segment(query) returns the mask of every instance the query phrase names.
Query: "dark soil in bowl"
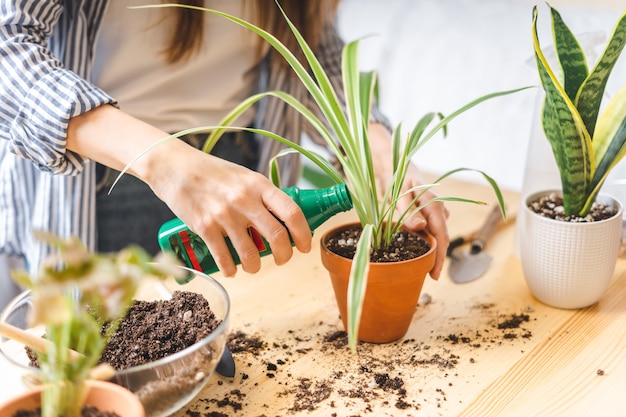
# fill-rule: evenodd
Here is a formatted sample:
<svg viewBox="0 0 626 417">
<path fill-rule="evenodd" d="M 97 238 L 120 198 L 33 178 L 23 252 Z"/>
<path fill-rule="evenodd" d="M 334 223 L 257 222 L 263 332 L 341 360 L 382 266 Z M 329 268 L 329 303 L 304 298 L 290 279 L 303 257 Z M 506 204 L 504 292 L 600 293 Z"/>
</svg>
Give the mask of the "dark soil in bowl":
<svg viewBox="0 0 626 417">
<path fill-rule="evenodd" d="M 132 306 L 105 348 L 101 360 L 119 370 L 152 362 L 183 350 L 202 340 L 213 332 L 222 321 L 216 318 L 205 298 L 198 294 L 192 292 L 176 291 L 170 300 L 148 301 L 136 301 Z"/>
<path fill-rule="evenodd" d="M 152 362 L 183 350 L 206 337 L 216 329 L 221 322 L 214 314 L 205 298 L 197 293 L 181 291 L 175 291 L 170 300 L 144 301 L 135 301 L 111 338 L 102 355 L 101 362 L 110 364 L 114 369 L 119 370 Z M 31 366 L 39 367 L 36 354 L 27 348 Z"/>
<path fill-rule="evenodd" d="M 422 238 L 418 235 L 405 231 L 401 231 L 397 233 L 389 246 L 371 252 L 370 262 L 398 262 L 413 259 L 425 254 L 430 250 L 430 245 Z M 340 229 L 335 233 L 331 234 L 325 244 L 330 251 L 336 254 L 346 258 L 352 259 L 356 251 L 356 246 L 363 230 L 359 224 L 353 227 Z"/>
<path fill-rule="evenodd" d="M 188 348 L 210 335 L 221 323 L 221 319 L 217 318 L 211 309 L 207 300 L 201 294 L 185 291 L 175 291 L 169 300 L 143 301 L 135 301 L 121 321 L 102 354 L 101 361 L 109 364 L 118 371 L 150 363 L 164 358 Z M 209 376 L 217 361 L 215 344 L 210 343 L 187 356 L 184 364 L 174 369 L 170 366 L 154 369 L 155 376 L 149 378 L 141 388 L 133 390 L 143 404 L 147 415 L 156 415 L 170 409 L 197 387 L 201 380 Z M 27 349 L 31 366 L 38 366 L 36 354 Z M 113 382 L 126 386 L 126 375 L 114 377 Z M 141 378 L 145 378 L 150 373 L 143 370 Z"/>
</svg>

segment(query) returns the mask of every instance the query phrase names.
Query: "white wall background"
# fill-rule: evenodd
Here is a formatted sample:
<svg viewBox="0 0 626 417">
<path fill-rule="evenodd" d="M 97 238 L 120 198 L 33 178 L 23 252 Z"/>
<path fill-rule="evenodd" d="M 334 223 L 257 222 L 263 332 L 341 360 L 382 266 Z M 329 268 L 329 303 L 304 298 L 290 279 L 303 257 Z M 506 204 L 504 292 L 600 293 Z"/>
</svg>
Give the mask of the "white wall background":
<svg viewBox="0 0 626 417">
<path fill-rule="evenodd" d="M 532 59 L 531 23 L 533 2 L 529 0 L 342 0 L 339 16 L 339 28 L 343 38 L 348 41 L 366 37 L 360 44 L 362 69 L 375 69 L 380 73 L 381 107 L 394 125 L 400 122 L 409 127 L 428 111 L 438 111 L 447 114 L 478 96 L 495 91 L 539 84 L 536 68 Z M 482 169 L 491 175 L 504 187 L 522 191 L 527 153 L 539 87 L 509 96 L 501 97 L 482 104 L 456 119 L 450 124 L 447 138 L 435 137 L 414 159 L 423 171 L 438 173 L 460 166 Z M 580 34 L 600 31 L 604 37 L 608 36 L 626 5 L 626 0 L 551 0 L 574 33 Z M 544 47 L 551 44 L 550 18 L 546 3 L 538 2 L 540 36 Z M 619 62 L 611 83 L 622 85 L 626 79 L 626 57 Z M 545 162 L 529 163 L 531 169 L 541 169 Z M 469 180 L 479 180 L 478 176 L 467 174 Z M 544 155 L 544 159 L 551 163 L 551 155 Z"/>
</svg>

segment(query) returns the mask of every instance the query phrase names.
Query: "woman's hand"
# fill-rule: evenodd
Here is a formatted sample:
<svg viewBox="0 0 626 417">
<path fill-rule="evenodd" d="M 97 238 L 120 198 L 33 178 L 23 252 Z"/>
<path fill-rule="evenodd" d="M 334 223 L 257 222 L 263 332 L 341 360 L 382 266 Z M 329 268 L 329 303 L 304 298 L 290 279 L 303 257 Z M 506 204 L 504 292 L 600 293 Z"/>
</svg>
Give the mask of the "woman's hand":
<svg viewBox="0 0 626 417">
<path fill-rule="evenodd" d="M 170 155 L 166 164 L 167 168 L 160 168 L 158 174 L 150 176 L 156 193 L 188 226 L 204 240 L 221 271 L 227 276 L 234 275 L 237 270 L 224 240 L 224 235 L 229 237 L 241 260 L 243 269 L 247 272 L 257 272 L 261 265 L 258 251 L 249 234 L 248 227 L 253 227 L 267 240 L 277 265 L 283 264 L 291 258 L 293 252 L 290 240 L 290 234 L 300 252 L 308 252 L 311 247 L 312 234 L 301 210 L 293 200 L 262 175 L 243 167 L 204 153 L 178 141 L 179 149 L 166 151 L 167 143 L 162 150 Z"/>
<path fill-rule="evenodd" d="M 241 260 L 243 269 L 247 272 L 257 272 L 260 267 L 260 257 L 257 249 L 248 233 L 248 227 L 253 227 L 269 242 L 276 264 L 283 264 L 291 258 L 293 252 L 290 235 L 299 251 L 308 252 L 311 247 L 312 235 L 302 211 L 293 200 L 262 175 L 248 169 L 202 152 L 179 140 L 171 140 L 154 148 L 132 164 L 128 171 L 148 184 L 158 197 L 164 201 L 176 215 L 204 240 L 224 276 L 233 276 L 236 272 L 236 267 L 224 240 L 224 235 L 229 237 Z M 71 119 L 68 128 L 67 146 L 69 150 L 118 170 L 124 169 L 129 162 L 167 134 L 126 114 L 111 106 L 105 105 Z"/>
<path fill-rule="evenodd" d="M 410 230 L 426 230 L 433 235 L 437 243 L 437 249 L 436 260 L 430 274 L 433 279 L 438 279 L 442 270 L 449 242 L 449 237 L 446 223 L 449 213 L 442 201 L 436 201 L 426 206 L 406 221 L 405 226 Z M 389 184 L 392 178 L 391 155 L 391 138 L 385 127 L 379 124 L 370 124 L 369 134 L 375 172 L 381 186 Z M 402 189 L 407 190 L 425 184 L 419 177 L 417 170 L 414 166 L 410 166 Z M 400 212 L 406 210 L 420 191 L 418 190 L 407 195 L 398 201 L 397 208 Z M 431 191 L 426 191 L 421 197 L 417 204 L 423 203 L 435 197 Z M 383 187 L 382 192 L 386 191 Z"/>
<path fill-rule="evenodd" d="M 450 239 L 449 238 L 446 221 L 449 215 L 449 213 L 442 201 L 436 201 L 429 204 L 423 208 L 417 213 L 407 220 L 405 226 L 411 230 L 426 230 L 433 235 L 437 243 L 437 251 L 436 260 L 434 265 L 430 272 L 431 277 L 436 280 L 439 278 L 442 269 Z M 425 183 L 420 180 L 415 168 L 411 167 L 408 174 L 403 188 L 407 190 Z M 398 211 L 406 210 L 411 201 L 418 195 L 415 192 L 402 198 L 398 203 Z M 421 197 L 417 204 L 421 204 L 437 196 L 430 191 L 426 191 Z"/>
</svg>

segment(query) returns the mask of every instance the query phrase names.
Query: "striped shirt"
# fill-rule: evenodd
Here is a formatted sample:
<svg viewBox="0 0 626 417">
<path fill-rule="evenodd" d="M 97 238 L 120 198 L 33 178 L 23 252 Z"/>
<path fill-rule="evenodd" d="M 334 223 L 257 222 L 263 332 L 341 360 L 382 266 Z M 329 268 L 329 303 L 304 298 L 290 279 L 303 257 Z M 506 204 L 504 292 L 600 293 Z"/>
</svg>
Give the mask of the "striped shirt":
<svg viewBox="0 0 626 417">
<path fill-rule="evenodd" d="M 32 230 L 46 230 L 63 237 L 77 236 L 95 251 L 95 164 L 66 149 L 67 124 L 71 118 L 105 104 L 116 104 L 116 100 L 90 82 L 95 42 L 108 0 L 0 0 L 0 94 L 2 101 L 0 110 L 0 252 L 8 255 L 14 264 L 18 263 L 34 272 L 49 249 L 32 238 Z M 280 100 L 268 99 L 258 108 L 256 126 L 298 141 L 303 131 L 316 142 L 323 143 L 309 126 L 302 121 L 297 112 Z M 299 80 L 289 77 L 282 71 L 271 70 L 277 67 L 270 59 L 265 59 L 259 73 L 259 90 L 285 90 L 306 104 L 311 100 Z M 318 57 L 335 86 L 341 86 L 340 60 L 343 43 L 333 27 L 328 27 L 323 34 Z M 280 160 L 284 185 L 294 184 L 301 172 L 297 154 Z M 258 170 L 266 173 L 268 163 L 285 145 L 266 139 L 261 141 L 262 147 Z M 384 121 L 383 117 L 376 111 L 374 119 Z M 317 107 L 309 102 L 312 109 Z"/>
</svg>

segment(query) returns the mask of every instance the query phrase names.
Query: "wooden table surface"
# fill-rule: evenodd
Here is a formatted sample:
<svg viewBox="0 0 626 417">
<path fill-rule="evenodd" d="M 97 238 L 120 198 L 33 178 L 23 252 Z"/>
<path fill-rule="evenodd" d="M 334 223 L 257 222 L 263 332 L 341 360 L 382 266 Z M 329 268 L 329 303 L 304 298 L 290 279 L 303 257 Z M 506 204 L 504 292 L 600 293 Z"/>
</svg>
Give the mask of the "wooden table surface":
<svg viewBox="0 0 626 417">
<path fill-rule="evenodd" d="M 500 226 L 485 249 L 494 258 L 487 273 L 476 281 L 455 285 L 447 275 L 448 260 L 439 281 L 427 279 L 422 290 L 423 300 L 416 310 L 411 327 L 403 340 L 385 345 L 360 344 L 355 355 L 347 349 L 329 278 L 319 259 L 318 238 L 326 227 L 354 218 L 354 213 L 344 213 L 332 219 L 315 233 L 314 250 L 308 254 L 296 254 L 289 264 L 277 267 L 271 258 L 264 258 L 262 271 L 254 276 L 239 272 L 236 278 L 215 277 L 225 286 L 231 296 L 231 332 L 238 348 L 233 353 L 237 369 L 233 379 L 215 375 L 195 400 L 174 416 L 214 417 L 220 416 L 468 416 L 623 416 L 626 412 L 626 305 L 626 260 L 618 260 L 612 287 L 598 304 L 583 310 L 560 310 L 543 305 L 532 297 L 524 281 L 519 261 L 514 254 L 515 227 L 513 222 Z M 451 213 L 448 224 L 451 237 L 471 232 L 479 226 L 489 211 L 489 207 L 457 203 L 447 203 Z M 492 205 L 494 201 L 491 191 L 484 186 L 452 180 L 436 190 L 441 195 L 454 195 L 482 199 Z M 2 358 L 0 382 L 0 400 L 16 389 L 8 364 Z M 516 192 L 504 192 L 511 213 L 518 210 L 519 198 Z"/>
<path fill-rule="evenodd" d="M 430 297 L 430 303 L 418 307 L 408 333 L 402 341 L 384 345 L 361 344 L 356 354 L 351 354 L 336 331 L 342 330 L 329 279 L 319 260 L 318 239 L 325 228 L 355 217 L 353 213 L 338 215 L 316 232 L 315 249 L 307 255 L 299 254 L 287 265 L 276 267 L 271 259 L 264 259 L 263 271 L 256 275 L 239 274 L 235 279 L 220 279 L 232 298 L 232 331 L 245 334 L 239 339 L 262 342 L 264 347 L 234 353 L 238 371 L 234 380 L 216 376 L 195 402 L 175 416 L 182 417 L 193 411 L 199 416 L 235 415 L 256 417 L 294 415 L 339 416 L 525 416 L 534 415 L 557 416 L 626 415 L 626 295 L 625 260 L 618 261 L 613 286 L 597 305 L 581 310 L 560 310 L 543 305 L 532 297 L 524 281 L 519 261 L 514 254 L 515 226 L 512 222 L 498 228 L 485 250 L 493 256 L 491 267 L 483 277 L 467 284 L 454 284 L 447 275 L 447 260 L 440 281 L 426 280 L 422 293 Z M 452 237 L 474 231 L 489 213 L 489 207 L 450 202 L 449 232 Z M 439 186 L 438 194 L 480 198 L 491 205 L 495 201 L 491 191 L 481 185 L 452 181 Z M 506 191 L 507 206 L 513 214 L 519 208 L 519 194 Z"/>
</svg>

